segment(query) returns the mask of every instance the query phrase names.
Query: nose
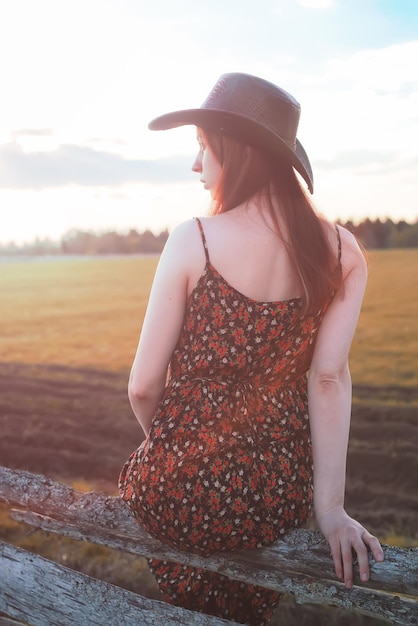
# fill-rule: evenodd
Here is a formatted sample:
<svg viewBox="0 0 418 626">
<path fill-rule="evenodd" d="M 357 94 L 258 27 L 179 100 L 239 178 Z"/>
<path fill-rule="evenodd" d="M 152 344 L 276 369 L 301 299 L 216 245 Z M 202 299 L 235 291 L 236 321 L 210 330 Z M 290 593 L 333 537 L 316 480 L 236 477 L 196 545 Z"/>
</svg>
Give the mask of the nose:
<svg viewBox="0 0 418 626">
<path fill-rule="evenodd" d="M 201 160 L 201 155 L 200 151 L 199 151 L 192 166 L 192 171 L 197 173 L 201 173 L 202 169 Z"/>
</svg>

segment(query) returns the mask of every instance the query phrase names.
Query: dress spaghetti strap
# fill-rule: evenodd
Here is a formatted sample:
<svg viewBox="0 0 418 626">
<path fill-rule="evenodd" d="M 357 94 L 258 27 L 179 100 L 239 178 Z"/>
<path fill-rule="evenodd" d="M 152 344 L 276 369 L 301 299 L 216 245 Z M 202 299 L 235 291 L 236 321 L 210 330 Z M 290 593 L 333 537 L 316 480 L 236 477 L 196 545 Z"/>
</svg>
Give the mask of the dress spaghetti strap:
<svg viewBox="0 0 418 626">
<path fill-rule="evenodd" d="M 207 263 L 208 264 L 210 263 L 209 254 L 206 240 L 202 224 L 199 218 L 196 217 L 195 220 L 197 221 L 201 236 L 204 249 Z"/>
<path fill-rule="evenodd" d="M 341 273 L 342 273 L 342 260 L 341 262 L 342 256 L 342 248 L 341 237 L 339 229 L 337 224 L 335 224 L 336 234 L 337 234 L 338 246 L 338 268 Z"/>
</svg>

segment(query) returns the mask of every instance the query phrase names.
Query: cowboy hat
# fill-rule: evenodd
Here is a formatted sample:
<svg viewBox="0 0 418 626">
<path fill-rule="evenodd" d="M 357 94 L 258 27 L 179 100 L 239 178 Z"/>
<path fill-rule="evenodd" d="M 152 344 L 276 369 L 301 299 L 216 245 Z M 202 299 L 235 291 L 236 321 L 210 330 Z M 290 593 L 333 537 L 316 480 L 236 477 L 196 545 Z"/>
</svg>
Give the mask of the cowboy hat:
<svg viewBox="0 0 418 626">
<path fill-rule="evenodd" d="M 301 109 L 299 104 L 289 93 L 272 83 L 257 77 L 241 73 L 229 73 L 221 76 L 205 101 L 200 108 L 175 111 L 159 116 L 149 123 L 150 130 L 164 130 L 185 125 L 195 125 L 205 129 L 218 131 L 255 145 L 263 147 L 279 156 L 289 163 L 299 172 L 306 182 L 311 193 L 313 193 L 313 173 L 307 154 L 296 136 Z"/>
</svg>

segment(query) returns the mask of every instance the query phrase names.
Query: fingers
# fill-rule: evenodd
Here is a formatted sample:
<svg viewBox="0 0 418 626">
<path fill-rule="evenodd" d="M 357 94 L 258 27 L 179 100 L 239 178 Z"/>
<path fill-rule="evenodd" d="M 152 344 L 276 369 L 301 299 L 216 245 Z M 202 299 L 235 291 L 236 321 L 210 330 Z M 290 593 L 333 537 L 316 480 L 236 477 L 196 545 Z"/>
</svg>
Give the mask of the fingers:
<svg viewBox="0 0 418 626">
<path fill-rule="evenodd" d="M 363 539 L 366 544 L 369 548 L 373 555 L 374 559 L 378 562 L 382 562 L 384 559 L 384 553 L 380 543 L 378 539 L 367 531 L 364 531 L 363 535 Z"/>
<path fill-rule="evenodd" d="M 329 545 L 330 543 L 331 550 L 336 576 L 341 579 L 343 576 L 343 570 L 340 545 L 339 541 L 333 540 L 329 540 Z"/>
<path fill-rule="evenodd" d="M 343 565 L 343 573 L 344 583 L 347 589 L 351 589 L 353 585 L 353 558 L 352 541 L 345 539 L 341 546 L 341 549 Z"/>
<path fill-rule="evenodd" d="M 353 547 L 357 555 L 357 559 L 359 568 L 360 577 L 361 581 L 365 582 L 369 580 L 369 562 L 368 551 L 365 543 L 363 538 L 366 532 L 363 532 L 360 537 L 356 538 L 356 542 L 353 542 Z"/>
<path fill-rule="evenodd" d="M 329 541 L 331 549 L 335 570 L 336 576 L 344 581 L 346 588 L 351 589 L 353 585 L 353 551 L 355 540 L 354 538 L 350 538 L 348 534 L 340 538 L 336 537 Z M 360 541 L 357 540 L 357 552 L 359 563 L 361 562 L 361 571 L 367 574 L 368 578 L 368 567 L 367 550 L 362 542 L 364 552 L 367 563 L 367 566 L 364 561 L 364 556 L 360 545 Z"/>
<path fill-rule="evenodd" d="M 373 536 L 367 531 L 363 529 L 356 529 L 356 532 L 341 538 L 330 541 L 330 545 L 336 574 L 339 579 L 343 578 L 346 588 L 351 589 L 353 586 L 353 553 L 356 553 L 361 582 L 365 582 L 369 580 L 370 573 L 368 549 L 372 552 L 374 559 L 379 562 L 384 560 L 384 555 L 380 544 L 377 538 Z"/>
</svg>

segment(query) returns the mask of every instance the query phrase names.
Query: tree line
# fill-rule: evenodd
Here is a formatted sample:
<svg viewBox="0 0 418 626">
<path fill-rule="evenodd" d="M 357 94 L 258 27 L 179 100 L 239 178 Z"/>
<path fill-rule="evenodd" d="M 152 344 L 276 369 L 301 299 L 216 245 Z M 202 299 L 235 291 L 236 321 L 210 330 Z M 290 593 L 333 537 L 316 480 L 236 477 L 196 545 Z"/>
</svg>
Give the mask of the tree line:
<svg viewBox="0 0 418 626">
<path fill-rule="evenodd" d="M 0 244 L 0 255 L 6 256 L 29 255 L 37 256 L 46 255 L 93 255 L 116 254 L 157 254 L 161 253 L 169 234 L 167 230 L 155 234 L 149 230 L 142 232 L 132 229 L 125 234 L 114 231 L 98 233 L 76 229 L 72 229 L 63 236 L 60 241 L 55 242 L 47 238 L 43 239 L 38 238 L 31 242 L 18 245 L 17 243 Z M 394 222 L 390 219 L 383 220 L 378 219 L 374 220 L 368 218 L 355 225 L 351 220 L 346 222 L 338 222 L 354 234 L 366 249 L 413 248 L 418 247 L 418 221 L 411 223 L 404 221 Z"/>
<path fill-rule="evenodd" d="M 18 245 L 14 243 L 0 244 L 0 255 L 94 255 L 117 254 L 160 254 L 169 235 L 167 229 L 156 235 L 148 229 L 142 232 L 132 229 L 125 234 L 114 231 L 98 233 L 76 229 L 72 229 L 63 236 L 60 241 L 56 242 L 47 238 L 43 239 L 37 238 L 31 242 Z"/>
<path fill-rule="evenodd" d="M 418 221 L 411 223 L 404 221 L 394 222 L 390 219 L 383 220 L 377 219 L 373 221 L 368 218 L 356 225 L 351 221 L 340 223 L 353 233 L 366 249 L 410 248 L 418 247 Z"/>
</svg>

